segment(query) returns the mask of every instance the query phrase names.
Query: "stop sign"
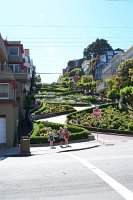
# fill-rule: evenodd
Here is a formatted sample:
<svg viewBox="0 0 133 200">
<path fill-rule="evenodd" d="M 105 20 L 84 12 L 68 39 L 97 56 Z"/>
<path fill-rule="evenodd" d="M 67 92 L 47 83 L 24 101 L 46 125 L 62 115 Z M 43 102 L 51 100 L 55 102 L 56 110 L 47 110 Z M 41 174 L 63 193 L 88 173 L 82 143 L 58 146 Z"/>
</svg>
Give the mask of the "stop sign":
<svg viewBox="0 0 133 200">
<path fill-rule="evenodd" d="M 93 115 L 96 117 L 100 117 L 101 115 L 101 109 L 97 108 L 93 109 Z"/>
</svg>

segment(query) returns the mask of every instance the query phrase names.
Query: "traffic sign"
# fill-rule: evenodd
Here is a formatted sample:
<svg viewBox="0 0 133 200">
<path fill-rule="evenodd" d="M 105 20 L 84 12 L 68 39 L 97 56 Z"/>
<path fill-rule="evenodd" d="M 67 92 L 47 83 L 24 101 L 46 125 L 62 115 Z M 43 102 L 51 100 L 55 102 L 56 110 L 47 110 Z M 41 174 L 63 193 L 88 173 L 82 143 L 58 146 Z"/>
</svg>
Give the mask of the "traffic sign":
<svg viewBox="0 0 133 200">
<path fill-rule="evenodd" d="M 101 109 L 97 108 L 93 109 L 93 115 L 96 117 L 100 117 L 101 115 Z"/>
</svg>

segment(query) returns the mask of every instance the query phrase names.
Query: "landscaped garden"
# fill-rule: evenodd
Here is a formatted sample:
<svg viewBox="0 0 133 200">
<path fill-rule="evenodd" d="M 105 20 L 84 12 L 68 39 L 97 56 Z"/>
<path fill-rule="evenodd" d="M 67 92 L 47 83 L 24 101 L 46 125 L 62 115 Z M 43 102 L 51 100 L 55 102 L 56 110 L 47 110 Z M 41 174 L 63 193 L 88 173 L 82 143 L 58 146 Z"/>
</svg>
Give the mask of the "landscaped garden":
<svg viewBox="0 0 133 200">
<path fill-rule="evenodd" d="M 60 86 L 60 90 L 59 91 L 59 87 L 57 91 L 56 91 L 53 85 L 53 90 L 50 91 L 52 92 L 46 91 L 47 90 L 43 87 L 42 87 L 36 91 L 35 98 L 36 99 L 41 99 L 42 102 L 53 102 L 71 105 L 75 105 L 79 106 L 84 105 L 89 106 L 93 103 L 94 104 L 98 104 L 106 102 L 106 100 L 104 99 L 101 100 L 98 96 L 94 95 L 88 95 L 84 94 L 84 91 L 78 90 L 73 90 L 69 91 L 63 90 L 63 86 Z"/>
<path fill-rule="evenodd" d="M 97 130 L 97 128 L 102 131 L 128 134 L 133 135 L 133 71 L 133 59 L 129 59 L 120 65 L 119 70 L 118 76 L 111 78 L 106 81 L 106 87 L 99 95 L 96 95 L 96 82 L 90 82 L 86 79 L 89 83 L 82 82 L 85 81 L 85 76 L 78 82 L 76 86 L 68 79 L 67 80 L 68 82 L 60 84 L 56 83 L 52 84 L 37 84 L 34 90 L 35 96 L 34 94 L 35 99 L 41 99 L 41 106 L 31 114 L 38 117 L 35 119 L 40 119 L 39 116 L 42 115 L 41 119 L 47 115 L 51 114 L 50 116 L 58 114 L 70 113 L 67 117 L 68 128 L 70 132 L 70 139 L 76 139 L 87 138 L 90 134 L 90 130 Z M 58 141 L 58 131 L 60 126 L 64 126 L 61 124 L 52 123 L 45 121 L 34 121 L 34 130 L 31 136 L 31 143 L 41 143 L 48 142 L 47 139 L 48 135 L 47 135 L 49 127 L 53 129 L 55 136 L 56 141 Z M 97 118 L 93 117 L 93 108 L 90 108 L 83 111 L 75 111 L 74 106 L 82 106 L 86 105 L 89 106 L 92 104 L 98 104 L 102 112 L 101 117 Z M 119 100 L 120 98 L 120 102 L 116 104 L 116 99 Z M 108 98 L 112 103 L 112 104 L 108 102 Z"/>
<path fill-rule="evenodd" d="M 37 108 L 33 111 L 31 115 L 33 120 L 34 117 L 34 115 L 36 119 L 42 119 L 50 115 L 50 116 L 61 115 L 65 113 L 67 114 L 72 112 L 76 112 L 75 108 L 73 108 L 73 105 L 84 105 L 88 106 L 91 105 L 91 102 L 95 102 L 99 99 L 95 96 L 91 96 L 83 95 L 83 91 L 70 91 L 67 89 L 58 84 L 52 84 L 52 89 L 50 83 L 49 85 L 45 85 L 39 88 L 38 87 L 34 96 L 35 100 L 40 99 L 41 101 L 41 106 L 39 106 L 38 110 Z M 55 142 L 59 142 L 58 135 L 59 128 L 65 126 L 62 124 L 52 123 L 47 121 L 43 121 L 35 120 L 33 121 L 34 127 L 34 129 L 32 134 L 30 137 L 30 143 L 34 144 L 47 143 L 48 143 L 48 134 L 49 128 L 53 128 L 52 129 L 55 135 Z M 73 125 L 68 125 L 68 129 L 70 132 L 70 140 L 82 139 L 86 139 L 89 138 L 90 132 L 90 131 L 84 128 L 75 126 Z"/>
<path fill-rule="evenodd" d="M 62 124 L 49 122 L 47 121 L 40 121 L 34 120 L 34 130 L 31 136 L 30 137 L 30 143 L 33 144 L 39 144 L 48 143 L 48 136 L 49 128 L 52 128 L 52 130 L 54 133 L 55 142 L 59 142 L 59 135 L 58 137 L 59 128 L 65 126 Z M 89 137 L 90 133 L 91 132 L 86 129 L 81 127 L 78 127 L 73 125 L 69 125 L 67 126 L 70 133 L 70 140 L 83 139 L 87 139 Z"/>
<path fill-rule="evenodd" d="M 77 124 L 84 127 L 93 128 L 98 126 L 98 128 L 111 130 L 113 131 L 114 129 L 119 130 L 128 131 L 126 132 L 133 131 L 133 117 L 132 112 L 130 113 L 128 113 L 122 109 L 119 109 L 119 107 L 117 107 L 105 105 L 103 109 L 102 107 L 101 117 L 97 118 L 93 115 L 93 113 L 92 109 L 88 109 L 83 111 L 76 112 L 68 115 L 68 123 L 71 124 L 77 120 Z"/>
<path fill-rule="evenodd" d="M 43 102 L 40 108 L 36 111 L 32 113 L 32 117 L 34 115 L 49 114 L 54 114 L 61 113 L 59 114 L 71 112 L 73 111 L 76 111 L 73 107 L 69 105 L 65 105 L 60 103 L 45 103 Z"/>
</svg>

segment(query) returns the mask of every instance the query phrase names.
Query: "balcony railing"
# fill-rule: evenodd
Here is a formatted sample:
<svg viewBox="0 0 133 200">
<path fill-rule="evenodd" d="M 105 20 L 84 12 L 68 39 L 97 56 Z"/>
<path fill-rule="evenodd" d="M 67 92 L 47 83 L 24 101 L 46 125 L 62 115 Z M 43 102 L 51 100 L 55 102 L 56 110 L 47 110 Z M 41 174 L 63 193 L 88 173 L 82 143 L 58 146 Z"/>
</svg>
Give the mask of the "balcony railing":
<svg viewBox="0 0 133 200">
<path fill-rule="evenodd" d="M 2 69 L 0 67 L 0 80 L 14 80 L 14 77 L 12 71 L 8 68 L 6 67 Z"/>
<path fill-rule="evenodd" d="M 11 80 L 13 79 L 14 81 L 14 79 L 19 82 L 26 83 L 27 83 L 28 78 L 28 74 L 25 72 L 16 72 L 18 73 L 11 71 L 13 70 L 9 68 L 11 67 L 5 66 L 1 68 L 0 69 L 0 80 L 8 80 L 6 79 Z"/>
<path fill-rule="evenodd" d="M 15 73 L 13 74 L 16 81 L 24 83 L 27 83 L 28 79 L 28 74 L 26 73 Z"/>
</svg>

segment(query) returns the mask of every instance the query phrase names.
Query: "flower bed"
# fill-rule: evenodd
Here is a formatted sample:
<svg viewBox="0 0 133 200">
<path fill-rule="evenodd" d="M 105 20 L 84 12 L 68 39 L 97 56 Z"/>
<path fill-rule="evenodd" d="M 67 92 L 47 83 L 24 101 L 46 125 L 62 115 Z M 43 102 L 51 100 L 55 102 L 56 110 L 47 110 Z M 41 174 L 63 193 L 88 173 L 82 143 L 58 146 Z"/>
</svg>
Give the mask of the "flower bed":
<svg viewBox="0 0 133 200">
<path fill-rule="evenodd" d="M 104 129 L 109 130 L 117 130 L 122 132 L 123 131 L 132 132 L 133 130 L 133 115 L 127 113 L 116 108 L 112 106 L 107 106 L 106 104 L 106 108 L 102 108 L 102 115 L 101 117 L 97 119 L 93 116 L 92 111 L 93 113 L 93 109 L 88 109 L 84 111 L 81 111 L 70 114 L 67 116 L 68 120 L 68 123 L 73 123 L 75 119 L 76 120 L 78 124 L 86 127 L 90 127 L 91 129 L 96 128 L 96 126 L 102 130 Z M 103 107 L 102 105 L 100 108 Z"/>
</svg>

